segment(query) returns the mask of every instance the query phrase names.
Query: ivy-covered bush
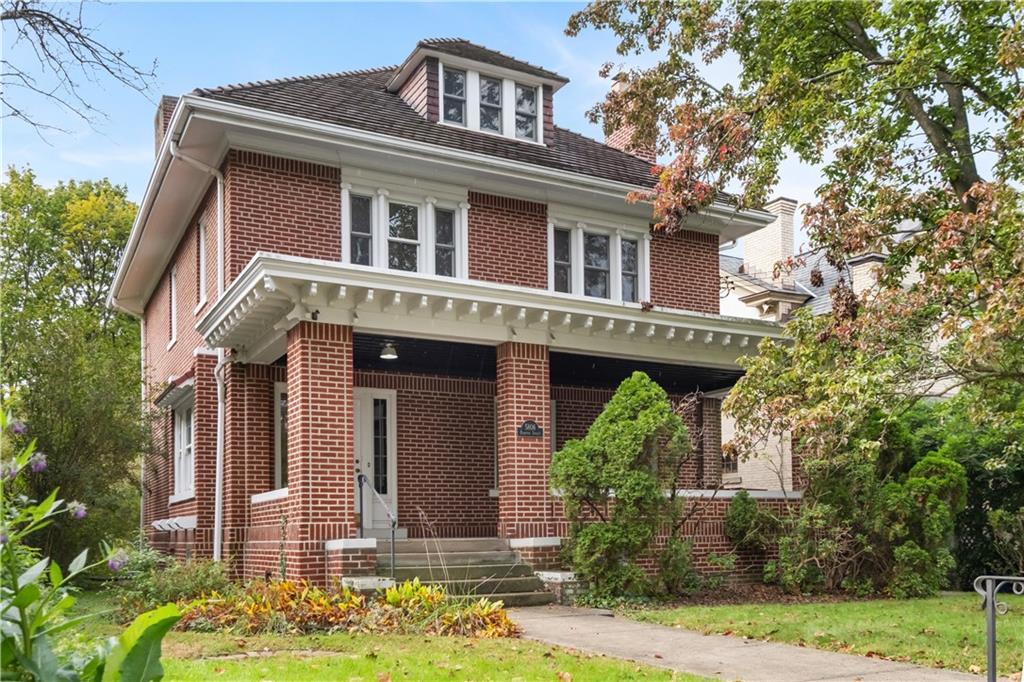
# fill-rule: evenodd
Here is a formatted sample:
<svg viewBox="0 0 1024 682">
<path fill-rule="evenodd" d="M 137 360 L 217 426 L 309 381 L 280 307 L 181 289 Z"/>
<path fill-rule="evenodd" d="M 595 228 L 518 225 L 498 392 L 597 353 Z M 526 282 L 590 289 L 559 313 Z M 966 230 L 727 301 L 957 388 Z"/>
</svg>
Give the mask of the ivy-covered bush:
<svg viewBox="0 0 1024 682">
<path fill-rule="evenodd" d="M 679 510 L 674 497 L 666 497 L 664 490 L 674 490 L 681 462 L 692 452 L 688 431 L 662 388 L 642 372 L 635 372 L 622 382 L 584 438 L 571 440 L 554 455 L 551 468 L 551 485 L 560 491 L 570 525 L 567 557 L 574 570 L 590 584 L 592 591 L 597 598 L 647 595 L 658 589 L 639 564 L 640 558 L 648 551 L 662 523 L 672 527 Z M 680 581 L 674 578 L 668 581 L 674 585 Z"/>
</svg>

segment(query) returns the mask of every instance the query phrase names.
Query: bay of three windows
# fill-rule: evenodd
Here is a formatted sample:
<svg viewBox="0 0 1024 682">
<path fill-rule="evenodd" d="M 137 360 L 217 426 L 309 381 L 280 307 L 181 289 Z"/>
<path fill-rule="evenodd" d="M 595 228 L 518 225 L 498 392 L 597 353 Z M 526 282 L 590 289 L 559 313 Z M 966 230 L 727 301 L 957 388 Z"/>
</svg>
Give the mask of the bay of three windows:
<svg viewBox="0 0 1024 682">
<path fill-rule="evenodd" d="M 641 241 L 638 237 L 576 229 L 556 227 L 552 230 L 552 289 L 557 292 L 638 303 L 640 297 L 640 279 Z"/>
<path fill-rule="evenodd" d="M 459 210 L 453 207 L 438 206 L 432 200 L 421 204 L 387 199 L 381 204 L 371 195 L 352 191 L 349 195 L 349 237 L 348 252 L 351 264 L 380 267 L 407 272 L 425 272 L 446 277 L 457 277 L 459 271 L 457 241 Z M 379 239 L 386 243 L 380 252 L 376 246 Z M 420 219 L 428 211 L 431 217 L 430 222 Z M 430 240 L 426 239 L 426 229 L 431 229 Z M 384 221 L 376 218 L 383 211 Z"/>
<path fill-rule="evenodd" d="M 459 69 L 442 66 L 442 120 L 447 123 L 529 141 L 539 141 L 540 87 L 490 76 L 470 70 Z"/>
</svg>

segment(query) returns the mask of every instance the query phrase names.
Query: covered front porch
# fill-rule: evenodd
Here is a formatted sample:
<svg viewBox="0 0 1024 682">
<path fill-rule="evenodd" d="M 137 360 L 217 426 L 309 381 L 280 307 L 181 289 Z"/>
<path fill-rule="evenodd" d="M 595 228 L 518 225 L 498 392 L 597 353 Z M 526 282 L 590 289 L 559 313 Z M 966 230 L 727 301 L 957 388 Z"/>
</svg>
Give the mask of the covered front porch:
<svg viewBox="0 0 1024 682">
<path fill-rule="evenodd" d="M 645 371 L 675 397 L 728 387 L 740 376 L 734 358 L 775 327 L 694 314 L 644 311 L 607 302 L 567 301 L 535 291 L 516 292 L 477 282 L 413 282 L 421 292 L 395 291 L 403 277 L 391 275 L 389 282 L 356 283 L 377 273 L 334 273 L 342 281 L 322 281 L 327 275 L 318 263 L 261 263 L 259 255 L 247 269 L 263 273 L 248 280 L 243 272 L 234 299 L 202 321 L 201 330 L 212 344 L 231 347 L 235 364 L 229 380 L 229 421 L 254 425 L 263 415 L 273 446 L 271 454 L 246 431 L 243 448 L 228 448 L 225 476 L 227 534 L 248 575 L 282 572 L 322 581 L 331 575 L 375 572 L 377 537 L 388 537 L 391 517 L 397 518 L 398 538 L 501 538 L 529 562 L 542 564 L 554 557 L 566 529 L 559 502 L 547 483 L 550 457 L 567 439 L 582 436 L 620 381 L 635 369 Z M 701 451 L 689 473 L 695 488 L 720 480 L 721 457 L 717 399 L 698 400 L 688 418 Z M 523 306 L 498 302 L 512 293 Z M 428 286 L 460 287 L 430 294 Z M 271 388 L 264 401 L 251 394 Z"/>
</svg>

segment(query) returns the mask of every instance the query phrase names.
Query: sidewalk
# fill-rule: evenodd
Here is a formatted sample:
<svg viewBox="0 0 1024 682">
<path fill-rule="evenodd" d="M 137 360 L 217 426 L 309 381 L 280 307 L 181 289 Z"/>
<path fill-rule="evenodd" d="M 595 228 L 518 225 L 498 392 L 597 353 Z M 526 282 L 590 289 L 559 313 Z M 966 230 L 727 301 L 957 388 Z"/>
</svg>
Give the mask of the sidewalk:
<svg viewBox="0 0 1024 682">
<path fill-rule="evenodd" d="M 983 678 L 959 672 L 919 667 L 915 665 L 736 637 L 705 635 L 688 630 L 638 622 L 614 616 L 608 611 L 557 606 L 510 609 L 510 616 L 522 627 L 525 637 L 590 653 L 606 655 L 724 680 L 750 682 L 813 682 L 858 680 L 865 682 L 967 681 L 980 682 Z"/>
</svg>

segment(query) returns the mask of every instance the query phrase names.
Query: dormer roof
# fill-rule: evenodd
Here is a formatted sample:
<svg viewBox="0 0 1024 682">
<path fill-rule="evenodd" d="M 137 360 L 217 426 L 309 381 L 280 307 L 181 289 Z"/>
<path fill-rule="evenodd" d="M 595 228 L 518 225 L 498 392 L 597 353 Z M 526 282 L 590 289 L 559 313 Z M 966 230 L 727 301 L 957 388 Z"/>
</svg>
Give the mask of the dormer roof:
<svg viewBox="0 0 1024 682">
<path fill-rule="evenodd" d="M 569 79 L 554 72 L 504 54 L 461 38 L 435 38 L 420 40 L 412 52 L 395 71 L 391 79 L 387 82 L 386 87 L 390 92 L 397 92 L 423 58 L 430 56 L 441 58 L 452 57 L 462 60 L 522 74 L 538 79 L 553 87 L 554 92 L 567 83 Z"/>
</svg>

